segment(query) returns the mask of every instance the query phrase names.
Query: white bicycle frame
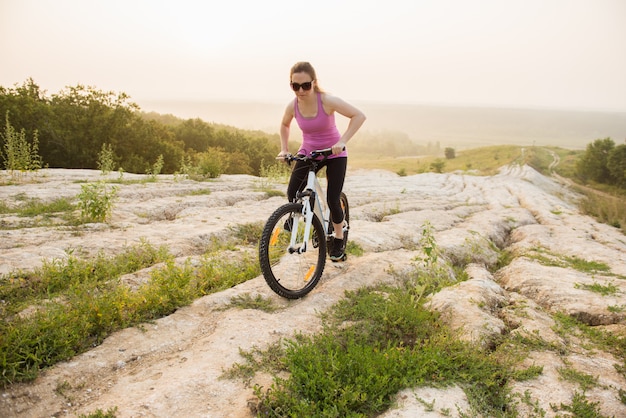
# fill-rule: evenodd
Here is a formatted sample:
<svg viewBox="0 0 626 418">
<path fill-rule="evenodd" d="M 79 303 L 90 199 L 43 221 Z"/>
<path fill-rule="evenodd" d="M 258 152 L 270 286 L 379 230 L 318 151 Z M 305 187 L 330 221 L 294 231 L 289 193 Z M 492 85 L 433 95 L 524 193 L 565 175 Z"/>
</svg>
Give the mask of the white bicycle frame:
<svg viewBox="0 0 626 418">
<path fill-rule="evenodd" d="M 300 197 L 303 205 L 302 214 L 305 220 L 305 224 L 304 235 L 305 239 L 301 246 L 295 250 L 297 243 L 298 220 L 294 220 L 293 226 L 291 232 L 290 249 L 300 254 L 306 252 L 307 248 L 307 242 L 311 232 L 312 221 L 314 214 L 318 216 L 324 228 L 324 237 L 317 237 L 320 239 L 326 239 L 327 233 L 329 229 L 330 217 L 330 211 L 323 196 L 323 191 L 314 171 L 310 170 L 308 175 L 306 188 L 301 192 Z"/>
</svg>

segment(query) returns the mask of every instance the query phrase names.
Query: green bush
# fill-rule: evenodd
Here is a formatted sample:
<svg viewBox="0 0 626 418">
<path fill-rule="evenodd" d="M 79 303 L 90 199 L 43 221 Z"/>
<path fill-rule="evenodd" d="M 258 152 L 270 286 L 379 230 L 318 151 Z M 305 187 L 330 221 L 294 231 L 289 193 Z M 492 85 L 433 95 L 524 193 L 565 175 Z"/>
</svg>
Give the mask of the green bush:
<svg viewBox="0 0 626 418">
<path fill-rule="evenodd" d="M 19 133 L 14 129 L 9 120 L 9 114 L 7 110 L 4 134 L 2 135 L 4 142 L 4 148 L 2 155 L 4 160 L 5 168 L 11 172 L 16 171 L 24 172 L 29 171 L 35 171 L 42 168 L 42 159 L 38 153 L 38 134 L 36 130 L 33 134 L 32 143 L 27 140 L 24 128 Z"/>
<path fill-rule="evenodd" d="M 115 163 L 114 161 L 115 155 L 112 149 L 111 144 L 103 144 L 100 152 L 98 155 L 98 159 L 97 166 L 101 171 L 103 175 L 108 174 L 113 171 L 115 167 Z"/>
<path fill-rule="evenodd" d="M 436 173 L 442 173 L 444 169 L 446 162 L 442 159 L 438 158 L 430 164 L 430 169 Z"/>
<path fill-rule="evenodd" d="M 90 183 L 81 185 L 81 193 L 78 195 L 79 205 L 83 219 L 87 221 L 100 222 L 105 222 L 112 210 L 112 207 L 117 194 L 118 188 L 114 186 L 109 187 L 104 181 L 94 183 Z"/>
<path fill-rule="evenodd" d="M 219 149 L 211 148 L 205 152 L 198 154 L 196 164 L 192 171 L 193 171 L 195 175 L 205 178 L 218 178 L 224 171 L 228 162 L 228 154 Z"/>
<path fill-rule="evenodd" d="M 157 159 L 150 168 L 147 173 L 152 181 L 156 181 L 158 175 L 160 174 L 163 167 L 164 163 L 163 155 L 159 155 Z"/>
</svg>

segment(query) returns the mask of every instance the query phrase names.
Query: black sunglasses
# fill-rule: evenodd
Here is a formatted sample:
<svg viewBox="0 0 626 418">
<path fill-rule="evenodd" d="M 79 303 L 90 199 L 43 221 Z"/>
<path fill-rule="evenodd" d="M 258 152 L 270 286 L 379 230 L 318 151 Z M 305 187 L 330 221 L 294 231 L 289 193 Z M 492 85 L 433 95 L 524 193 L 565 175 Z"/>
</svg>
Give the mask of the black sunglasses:
<svg viewBox="0 0 626 418">
<path fill-rule="evenodd" d="M 309 91 L 312 87 L 312 81 L 311 81 L 300 84 L 292 82 L 290 84 L 295 93 L 296 92 L 301 88 L 305 91 Z"/>
</svg>

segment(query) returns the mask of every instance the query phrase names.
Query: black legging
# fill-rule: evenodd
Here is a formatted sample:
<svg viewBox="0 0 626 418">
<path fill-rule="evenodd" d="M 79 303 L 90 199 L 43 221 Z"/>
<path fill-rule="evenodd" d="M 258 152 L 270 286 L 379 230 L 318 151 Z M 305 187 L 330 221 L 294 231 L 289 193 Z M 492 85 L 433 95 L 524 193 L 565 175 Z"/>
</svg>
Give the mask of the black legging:
<svg viewBox="0 0 626 418">
<path fill-rule="evenodd" d="M 344 183 L 347 167 L 347 157 L 340 157 L 338 158 L 326 159 L 324 162 L 318 165 L 317 170 L 318 171 L 325 166 L 327 179 L 327 201 L 331 214 L 332 222 L 338 224 L 343 222 L 343 211 L 341 207 L 340 198 Z M 310 162 L 304 161 L 297 161 L 292 171 L 287 191 L 287 196 L 290 202 L 294 201 L 297 193 L 305 187 L 310 164 Z"/>
</svg>

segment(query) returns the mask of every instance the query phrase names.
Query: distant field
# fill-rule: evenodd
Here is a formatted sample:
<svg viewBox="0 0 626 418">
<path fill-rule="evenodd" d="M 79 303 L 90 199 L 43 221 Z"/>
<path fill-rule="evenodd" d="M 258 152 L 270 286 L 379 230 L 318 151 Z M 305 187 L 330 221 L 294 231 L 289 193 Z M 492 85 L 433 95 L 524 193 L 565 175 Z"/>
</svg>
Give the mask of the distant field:
<svg viewBox="0 0 626 418">
<path fill-rule="evenodd" d="M 575 166 L 576 157 L 584 151 L 566 149 L 555 147 L 526 147 L 514 145 L 498 145 L 496 146 L 480 147 L 458 151 L 455 158 L 451 159 L 433 156 L 419 156 L 395 158 L 391 157 L 383 157 L 351 156 L 349 160 L 349 168 L 354 169 L 382 169 L 405 175 L 434 171 L 430 165 L 437 161 L 443 162 L 442 172 L 463 171 L 483 175 L 494 175 L 499 168 L 505 165 L 514 163 L 523 164 L 529 164 L 539 171 L 547 174 L 553 159 L 552 153 L 556 153 L 561 160 L 555 170 L 565 176 L 571 176 Z"/>
<path fill-rule="evenodd" d="M 581 150 L 596 139 L 610 137 L 618 144 L 626 140 L 626 112 L 591 112 L 566 110 L 457 107 L 396 104 L 356 103 L 366 114 L 368 118 L 362 130 L 366 132 L 403 132 L 418 144 L 437 143 L 443 148 L 452 147 L 458 150 L 492 145 L 509 144 L 524 146 L 550 146 Z M 144 112 L 152 111 L 164 114 L 169 113 L 182 118 L 200 118 L 208 122 L 226 124 L 245 129 L 256 129 L 278 134 L 279 123 L 286 103 L 262 103 L 163 101 L 147 101 L 139 104 Z M 345 118 L 336 117 L 340 127 L 345 127 Z M 299 133 L 294 122 L 294 137 Z"/>
</svg>

